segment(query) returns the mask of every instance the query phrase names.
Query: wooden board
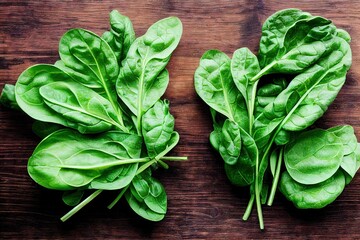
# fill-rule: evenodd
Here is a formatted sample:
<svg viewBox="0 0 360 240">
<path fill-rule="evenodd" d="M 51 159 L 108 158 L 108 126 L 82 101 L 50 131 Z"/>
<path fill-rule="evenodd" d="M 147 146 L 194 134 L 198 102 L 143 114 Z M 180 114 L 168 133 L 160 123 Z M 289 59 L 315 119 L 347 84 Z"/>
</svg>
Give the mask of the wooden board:
<svg viewBox="0 0 360 240">
<path fill-rule="evenodd" d="M 29 66 L 39 63 L 54 63 L 58 58 L 58 42 L 63 33 L 71 28 L 85 28 L 100 34 L 108 29 L 108 13 L 113 9 L 117 9 L 132 20 L 137 36 L 142 35 L 150 25 L 161 18 L 174 15 L 182 19 L 184 30 L 183 37 L 169 64 L 170 84 L 165 95 L 171 102 L 171 111 L 176 119 L 176 130 L 181 134 L 181 141 L 172 154 L 188 156 L 190 161 L 172 163 L 168 171 L 161 170 L 156 176 L 164 183 L 168 196 L 168 212 L 165 219 L 158 223 L 148 222 L 137 217 L 123 201 L 110 212 L 106 207 L 116 193 L 112 192 L 101 195 L 68 222 L 62 224 L 58 218 L 70 209 L 61 202 L 61 193 L 41 188 L 30 179 L 26 171 L 27 160 L 39 140 L 31 131 L 31 121 L 23 114 L 0 107 L 0 239 L 57 239 L 61 238 L 74 239 L 227 239 L 261 238 L 270 239 L 287 238 L 291 239 L 314 238 L 326 239 L 333 238 L 360 238 L 360 176 L 356 177 L 335 202 L 323 210 L 313 211 L 298 211 L 278 193 L 273 207 L 263 207 L 266 231 L 259 230 L 255 211 L 246 223 L 241 218 L 248 200 L 248 190 L 234 187 L 229 184 L 224 173 L 222 162 L 209 145 L 208 136 L 212 128 L 209 110 L 196 94 L 193 85 L 193 75 L 202 54 L 209 49 L 220 49 L 231 56 L 233 51 L 245 46 L 257 53 L 262 23 L 277 10 L 293 7 L 329 18 L 339 27 L 346 29 L 352 36 L 353 65 L 348 74 L 347 81 L 337 98 L 328 111 L 315 125 L 322 127 L 328 127 L 339 124 L 352 124 L 359 140 L 360 136 L 360 2 L 355 0 L 321 1 L 266 1 L 226 0 L 176 1 L 147 0 L 143 1 L 0 1 L 0 89 L 6 83 L 15 83 L 19 74 Z"/>
</svg>

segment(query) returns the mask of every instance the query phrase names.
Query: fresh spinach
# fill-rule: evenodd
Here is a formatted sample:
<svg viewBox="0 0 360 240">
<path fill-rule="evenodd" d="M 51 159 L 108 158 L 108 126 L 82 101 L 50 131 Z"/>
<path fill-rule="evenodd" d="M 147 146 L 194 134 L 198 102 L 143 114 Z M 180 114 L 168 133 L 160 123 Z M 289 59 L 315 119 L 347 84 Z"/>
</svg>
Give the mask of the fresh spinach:
<svg viewBox="0 0 360 240">
<path fill-rule="evenodd" d="M 250 199 L 242 219 L 247 220 L 255 203 L 260 227 L 264 228 L 262 205 L 267 201 L 268 205 L 272 205 L 280 176 L 284 176 L 281 181 L 282 191 L 295 205 L 322 207 L 331 202 L 342 192 L 343 186 L 351 181 L 359 167 L 357 140 L 351 126 L 341 126 L 326 130 L 320 129 L 305 131 L 322 116 L 338 94 L 346 79 L 346 75 L 351 65 L 350 35 L 344 29 L 339 29 L 328 19 L 295 9 L 284 9 L 270 16 L 263 25 L 258 55 L 253 54 L 248 48 L 241 48 L 235 51 L 231 59 L 224 53 L 214 49 L 205 52 L 194 75 L 194 83 L 197 94 L 210 106 L 214 130 L 210 135 L 210 143 L 219 153 L 225 164 L 225 171 L 230 182 L 239 186 L 250 186 Z M 322 187 L 335 190 L 331 194 L 320 196 Z M 287 171 L 281 175 L 284 161 Z M 315 205 L 314 199 L 319 199 L 319 204 Z"/>
<path fill-rule="evenodd" d="M 69 206 L 75 207 L 60 219 L 64 222 L 105 190 L 120 190 L 119 196 L 108 206 L 112 208 L 124 194 L 130 206 L 138 215 L 152 221 L 158 221 L 164 218 L 167 210 L 167 197 L 164 186 L 152 176 L 152 171 L 160 167 L 168 168 L 166 161 L 183 161 L 188 157 L 165 156 L 179 143 L 179 135 L 174 129 L 175 121 L 169 110 L 169 101 L 160 99 L 164 93 L 169 81 L 169 74 L 165 68 L 182 35 L 182 23 L 177 17 L 166 18 L 154 23 L 143 36 L 136 38 L 130 19 L 115 10 L 110 13 L 110 31 L 105 32 L 101 37 L 85 29 L 71 29 L 62 36 L 59 46 L 60 59 L 54 65 L 40 64 L 28 68 L 20 75 L 16 85 L 6 85 L 0 98 L 3 105 L 13 108 L 20 109 L 34 119 L 33 131 L 43 139 L 35 149 L 28 162 L 28 173 L 34 181 L 45 188 L 64 191 L 62 199 Z M 94 191 L 88 196 L 88 190 Z"/>
</svg>

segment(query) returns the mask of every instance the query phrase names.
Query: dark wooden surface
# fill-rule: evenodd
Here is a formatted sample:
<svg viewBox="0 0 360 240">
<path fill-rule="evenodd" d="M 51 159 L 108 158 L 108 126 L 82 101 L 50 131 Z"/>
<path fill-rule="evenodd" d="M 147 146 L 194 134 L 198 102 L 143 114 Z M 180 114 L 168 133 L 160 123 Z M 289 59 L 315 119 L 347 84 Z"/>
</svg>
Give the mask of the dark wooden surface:
<svg viewBox="0 0 360 240">
<path fill-rule="evenodd" d="M 278 193 L 273 207 L 263 207 L 266 231 L 259 230 L 255 211 L 247 223 L 241 220 L 248 198 L 248 190 L 231 186 L 225 177 L 221 160 L 209 145 L 208 136 L 212 128 L 208 108 L 197 96 L 193 87 L 193 74 L 204 51 L 215 48 L 230 54 L 238 48 L 246 46 L 257 53 L 262 24 L 269 15 L 283 8 L 296 7 L 332 19 L 337 26 L 346 29 L 352 36 L 353 65 L 348 74 L 347 82 L 326 114 L 316 124 L 321 127 L 328 127 L 338 124 L 352 124 L 360 140 L 360 4 L 359 0 L 317 1 L 254 1 L 250 0 L 228 1 L 183 1 L 179 0 L 167 1 L 150 0 L 142 1 L 8 1 L 0 0 L 0 89 L 6 83 L 14 84 L 19 74 L 29 66 L 39 63 L 53 63 L 58 59 L 57 46 L 61 35 L 68 29 L 78 27 L 86 28 L 99 34 L 108 29 L 108 13 L 114 8 L 131 18 L 137 35 L 142 35 L 151 24 L 161 18 L 176 14 L 182 21 L 184 28 L 183 37 L 169 64 L 170 84 L 165 95 L 171 102 L 171 111 L 176 119 L 176 127 L 182 138 L 173 154 L 189 156 L 189 161 L 172 163 L 170 169 L 156 174 L 166 187 L 168 198 L 168 212 L 165 219 L 157 224 L 142 220 L 130 211 L 124 201 L 109 212 L 106 207 L 116 194 L 112 192 L 101 195 L 67 223 L 61 223 L 59 218 L 70 209 L 61 202 L 61 193 L 41 188 L 29 178 L 26 168 L 27 160 L 39 140 L 31 132 L 31 123 L 25 115 L 0 107 L 0 239 L 108 239 L 237 239 L 254 238 L 275 239 L 284 238 L 299 239 L 360 238 L 360 176 L 356 176 L 337 201 L 320 211 L 298 211 Z"/>
</svg>

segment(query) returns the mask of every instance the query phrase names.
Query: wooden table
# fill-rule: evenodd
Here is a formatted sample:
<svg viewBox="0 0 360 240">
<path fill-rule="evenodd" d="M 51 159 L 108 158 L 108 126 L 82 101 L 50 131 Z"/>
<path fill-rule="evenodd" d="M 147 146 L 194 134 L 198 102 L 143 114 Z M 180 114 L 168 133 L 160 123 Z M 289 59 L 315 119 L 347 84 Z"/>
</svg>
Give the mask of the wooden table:
<svg viewBox="0 0 360 240">
<path fill-rule="evenodd" d="M 224 173 L 222 161 L 209 145 L 208 136 L 212 128 L 209 110 L 196 94 L 193 85 L 193 75 L 202 54 L 209 49 L 219 49 L 230 55 L 238 48 L 245 46 L 257 53 L 262 23 L 277 10 L 293 7 L 329 18 L 339 27 L 346 29 L 352 36 L 353 65 L 348 74 L 347 81 L 337 98 L 328 111 L 315 125 L 322 127 L 328 127 L 339 124 L 352 124 L 360 140 L 360 4 L 359 0 L 317 1 L 247 1 L 243 0 L 201 1 L 178 0 L 170 1 L 151 0 L 143 1 L 0 1 L 0 73 L 1 89 L 5 83 L 15 83 L 19 74 L 29 66 L 39 63 L 54 63 L 58 58 L 58 40 L 67 29 L 78 27 L 85 28 L 100 34 L 108 29 L 108 13 L 113 9 L 117 9 L 132 20 L 137 36 L 142 35 L 150 25 L 159 19 L 173 14 L 182 19 L 184 30 L 182 39 L 169 64 L 170 82 L 165 97 L 171 101 L 171 111 L 176 119 L 176 130 L 181 134 L 181 141 L 172 154 L 188 156 L 190 161 L 173 163 L 170 169 L 156 174 L 165 186 L 168 194 L 168 212 L 165 219 L 157 224 L 142 220 L 123 202 L 110 211 L 106 207 L 116 193 L 108 193 L 101 196 L 66 223 L 61 223 L 59 217 L 69 210 L 61 201 L 61 193 L 44 189 L 33 182 L 26 171 L 27 160 L 39 140 L 31 131 L 31 121 L 23 114 L 0 107 L 0 239 L 56 239 L 60 238 L 73 239 L 236 239 L 254 238 L 275 239 L 281 238 L 298 239 L 360 238 L 360 176 L 357 176 L 334 203 L 322 210 L 314 211 L 298 211 L 278 193 L 273 207 L 263 207 L 266 231 L 260 232 L 255 211 L 246 223 L 241 220 L 248 198 L 248 190 L 234 187 L 229 184 Z"/>
</svg>

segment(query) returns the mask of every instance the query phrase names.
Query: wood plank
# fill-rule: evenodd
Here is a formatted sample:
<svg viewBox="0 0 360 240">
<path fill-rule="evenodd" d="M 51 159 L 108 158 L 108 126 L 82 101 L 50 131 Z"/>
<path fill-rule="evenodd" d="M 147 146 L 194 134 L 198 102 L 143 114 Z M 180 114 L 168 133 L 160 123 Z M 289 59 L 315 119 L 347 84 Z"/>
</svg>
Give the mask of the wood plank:
<svg viewBox="0 0 360 240">
<path fill-rule="evenodd" d="M 246 223 L 241 220 L 249 197 L 248 190 L 231 186 L 224 173 L 222 162 L 217 153 L 211 149 L 208 138 L 212 125 L 208 108 L 195 93 L 193 85 L 193 75 L 202 54 L 209 49 L 220 49 L 230 56 L 236 49 L 245 46 L 257 53 L 262 24 L 269 16 L 279 9 L 294 7 L 329 18 L 339 27 L 346 29 L 352 36 L 353 65 L 348 74 L 347 81 L 337 98 L 323 117 L 315 124 L 320 127 L 328 127 L 340 124 L 350 124 L 354 126 L 358 140 L 360 137 L 360 3 L 352 0 L 318 1 L 303 0 L 273 1 L 226 0 L 214 1 L 205 0 L 195 1 L 136 0 L 132 1 L 8 1 L 0 1 L 0 89 L 7 83 L 15 83 L 19 74 L 29 66 L 40 63 L 53 63 L 59 58 L 57 51 L 59 38 L 70 28 L 85 28 L 99 34 L 108 29 L 108 14 L 113 9 L 117 9 L 132 20 L 137 36 L 142 35 L 150 25 L 161 18 L 174 15 L 182 20 L 184 28 L 183 37 L 168 66 L 170 74 L 170 84 L 164 97 L 171 101 L 171 110 L 176 120 L 176 130 L 180 133 L 181 141 L 171 154 L 189 156 L 189 161 L 172 163 L 168 171 L 161 170 L 155 174 L 163 183 L 167 191 L 169 204 L 166 218 L 157 224 L 142 220 L 131 211 L 124 201 L 110 211 L 105 208 L 117 193 L 109 192 L 102 195 L 66 223 L 61 223 L 59 217 L 69 210 L 61 201 L 61 193 L 44 189 L 33 182 L 27 174 L 26 165 L 28 159 L 39 140 L 31 131 L 31 121 L 23 114 L 0 107 L 0 239 L 58 239 L 62 238 L 81 239 L 150 239 L 257 239 L 349 238 L 360 239 L 360 179 L 358 175 L 334 203 L 322 210 L 312 211 L 298 211 L 278 193 L 273 207 L 264 207 L 265 232 L 259 230 L 255 211 Z"/>
</svg>

